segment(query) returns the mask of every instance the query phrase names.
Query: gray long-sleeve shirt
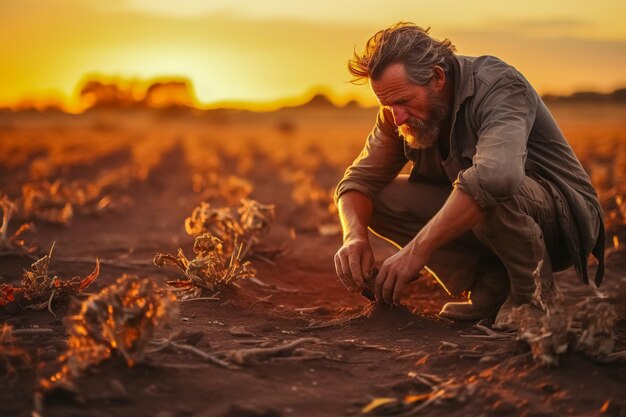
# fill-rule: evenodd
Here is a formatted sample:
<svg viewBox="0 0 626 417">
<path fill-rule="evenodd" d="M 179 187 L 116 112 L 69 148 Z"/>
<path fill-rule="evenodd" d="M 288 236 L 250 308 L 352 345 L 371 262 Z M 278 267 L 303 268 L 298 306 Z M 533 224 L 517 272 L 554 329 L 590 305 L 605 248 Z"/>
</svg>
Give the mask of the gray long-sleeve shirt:
<svg viewBox="0 0 626 417">
<path fill-rule="evenodd" d="M 350 190 L 359 191 L 373 200 L 378 192 L 397 176 L 408 160 L 413 162 L 411 178 L 416 180 L 447 181 L 474 198 L 480 207 L 487 210 L 515 195 L 525 175 L 534 177 L 550 188 L 555 199 L 567 252 L 580 278 L 587 284 L 587 258 L 591 252 L 600 262 L 594 281 L 599 285 L 602 279 L 604 266 L 604 228 L 601 208 L 590 180 L 552 116 L 538 94 L 526 79 L 513 67 L 492 56 L 470 57 L 456 55 L 453 67 L 455 81 L 450 139 L 450 151 L 446 159 L 442 160 L 437 146 L 419 150 L 412 149 L 399 135 L 390 113 L 382 109 L 361 153 L 348 169 L 336 189 L 335 198 Z"/>
</svg>

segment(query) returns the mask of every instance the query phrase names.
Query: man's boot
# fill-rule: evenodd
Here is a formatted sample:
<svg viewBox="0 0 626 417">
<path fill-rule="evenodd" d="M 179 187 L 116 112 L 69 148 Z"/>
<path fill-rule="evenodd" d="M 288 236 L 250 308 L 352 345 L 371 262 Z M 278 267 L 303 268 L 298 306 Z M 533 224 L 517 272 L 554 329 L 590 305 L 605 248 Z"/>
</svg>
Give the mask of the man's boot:
<svg viewBox="0 0 626 417">
<path fill-rule="evenodd" d="M 509 292 L 509 279 L 505 269 L 500 265 L 498 265 L 478 278 L 470 292 L 469 300 L 466 302 L 450 302 L 444 305 L 439 315 L 446 318 L 454 320 L 478 320 L 495 316 L 498 311 L 506 299 Z"/>
</svg>

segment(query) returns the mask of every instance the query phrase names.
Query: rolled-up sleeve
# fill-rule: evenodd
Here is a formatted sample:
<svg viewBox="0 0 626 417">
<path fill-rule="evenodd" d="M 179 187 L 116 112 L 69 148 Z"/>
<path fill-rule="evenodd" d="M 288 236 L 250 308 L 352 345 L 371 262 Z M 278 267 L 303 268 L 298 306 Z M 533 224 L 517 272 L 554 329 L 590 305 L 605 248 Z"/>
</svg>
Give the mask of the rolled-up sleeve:
<svg viewBox="0 0 626 417">
<path fill-rule="evenodd" d="M 373 201 L 377 193 L 397 176 L 407 162 L 405 154 L 403 141 L 394 130 L 395 128 L 385 114 L 384 110 L 380 110 L 374 127 L 367 139 L 364 147 L 356 159 L 346 170 L 343 177 L 335 189 L 334 199 L 336 204 L 341 195 L 349 191 L 357 191 L 367 196 Z"/>
<path fill-rule="evenodd" d="M 505 75 L 488 91 L 478 104 L 475 112 L 478 125 L 478 140 L 471 167 L 460 172 L 454 185 L 474 198 L 482 209 L 489 209 L 513 196 L 518 190 L 524 178 L 528 138 L 536 117 L 536 104 L 532 100 L 528 85 L 520 78 Z"/>
</svg>

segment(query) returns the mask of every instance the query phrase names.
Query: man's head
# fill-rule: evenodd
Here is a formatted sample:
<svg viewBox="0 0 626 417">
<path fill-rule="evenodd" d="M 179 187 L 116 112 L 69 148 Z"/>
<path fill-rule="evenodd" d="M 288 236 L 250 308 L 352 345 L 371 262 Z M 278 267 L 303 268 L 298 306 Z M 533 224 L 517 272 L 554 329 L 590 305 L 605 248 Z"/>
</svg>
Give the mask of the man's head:
<svg viewBox="0 0 626 417">
<path fill-rule="evenodd" d="M 400 23 L 380 31 L 370 38 L 363 53 L 356 53 L 348 63 L 348 67 L 356 82 L 367 79 L 382 106 L 391 110 L 399 133 L 405 138 L 410 146 L 416 148 L 427 148 L 437 141 L 441 124 L 448 116 L 449 108 L 445 94 L 446 81 L 451 74 L 452 62 L 454 58 L 454 47 L 449 40 L 439 41 L 429 37 L 428 31 L 410 23 Z"/>
</svg>

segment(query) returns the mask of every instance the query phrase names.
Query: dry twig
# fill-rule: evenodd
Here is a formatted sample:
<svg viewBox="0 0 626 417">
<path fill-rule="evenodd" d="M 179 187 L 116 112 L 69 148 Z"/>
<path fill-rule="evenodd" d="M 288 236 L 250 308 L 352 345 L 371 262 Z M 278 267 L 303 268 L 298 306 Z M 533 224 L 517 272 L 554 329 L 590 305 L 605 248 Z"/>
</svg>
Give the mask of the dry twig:
<svg viewBox="0 0 626 417">
<path fill-rule="evenodd" d="M 301 338 L 277 346 L 264 348 L 258 348 L 240 349 L 231 351 L 226 354 L 226 357 L 233 362 L 242 365 L 248 364 L 253 361 L 273 356 L 280 356 L 290 352 L 301 345 L 307 343 L 319 344 L 320 340 L 316 338 Z"/>
</svg>

